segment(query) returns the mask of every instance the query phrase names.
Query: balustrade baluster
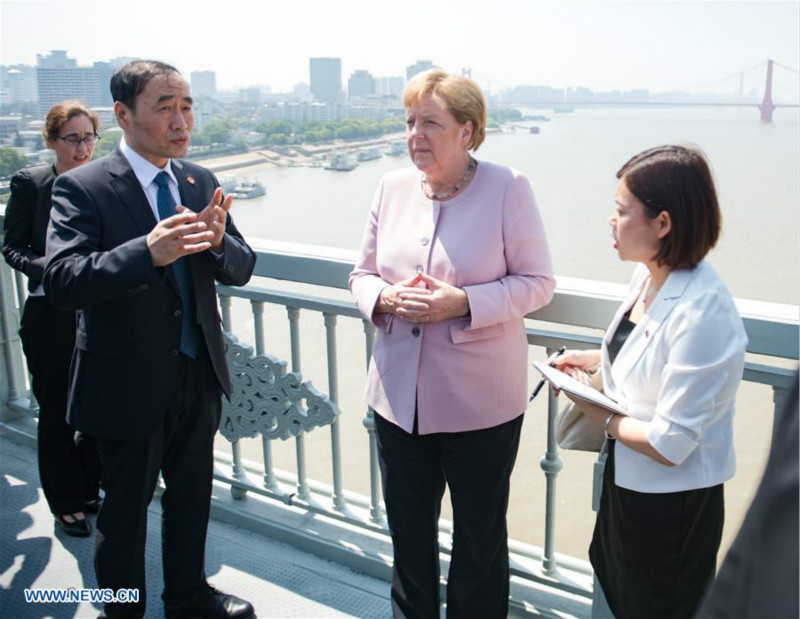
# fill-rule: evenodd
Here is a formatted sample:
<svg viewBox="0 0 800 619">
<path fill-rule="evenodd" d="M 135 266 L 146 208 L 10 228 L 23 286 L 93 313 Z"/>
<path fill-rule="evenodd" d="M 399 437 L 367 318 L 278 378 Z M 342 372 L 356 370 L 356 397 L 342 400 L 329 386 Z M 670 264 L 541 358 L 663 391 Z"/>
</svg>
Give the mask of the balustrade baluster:
<svg viewBox="0 0 800 619">
<path fill-rule="evenodd" d="M 310 500 L 310 490 L 307 482 L 304 433 L 301 431 L 295 439 L 297 467 L 297 497 L 303 500 Z M 291 356 L 292 366 L 292 372 L 301 372 L 300 349 L 299 318 L 300 309 L 287 306 L 287 310 L 290 326 Z"/>
<path fill-rule="evenodd" d="M 774 422 L 784 405 L 789 394 L 789 387 L 784 386 L 772 385 L 773 395 L 773 402 L 774 406 L 773 413 L 773 422 L 771 444 L 774 444 L 776 440 L 775 434 L 777 429 L 777 425 Z"/>
<path fill-rule="evenodd" d="M 377 445 L 375 436 L 374 411 L 368 406 L 366 414 L 363 424 L 368 433 L 369 449 L 370 484 L 370 517 L 373 522 L 381 523 L 383 519 L 383 512 L 380 505 L 381 495 L 380 476 L 377 451 Z M 361 319 L 364 326 L 366 345 L 366 351 L 367 367 L 371 360 L 375 333 L 375 329 L 368 320 Z"/>
<path fill-rule="evenodd" d="M 548 386 L 547 446 L 545 455 L 540 461 L 540 465 L 546 476 L 545 539 L 543 558 L 543 569 L 545 574 L 554 575 L 557 571 L 554 548 L 555 534 L 555 513 L 556 507 L 555 498 L 557 475 L 563 467 L 563 463 L 559 456 L 557 443 L 555 437 L 555 420 L 558 410 L 558 398 Z M 553 348 L 547 348 L 547 357 L 557 351 Z"/>
<path fill-rule="evenodd" d="M 326 331 L 326 341 L 328 376 L 328 397 L 338 405 L 339 401 L 338 394 L 338 375 L 336 329 L 337 318 L 336 314 L 323 312 Z M 341 447 L 339 417 L 337 416 L 330 426 L 331 434 L 331 446 L 333 493 L 333 508 L 342 512 L 346 506 L 343 489 L 341 455 Z"/>
<path fill-rule="evenodd" d="M 254 328 L 255 350 L 257 355 L 265 354 L 264 310 L 264 302 L 263 301 L 251 301 L 251 308 L 254 320 Z M 274 491 L 278 489 L 277 480 L 274 471 L 271 444 L 270 440 L 262 436 L 262 442 L 263 464 L 264 471 L 263 476 L 263 483 L 266 488 Z"/>
<path fill-rule="evenodd" d="M 221 312 L 222 327 L 224 331 L 232 332 L 231 309 L 231 298 L 229 295 L 219 294 L 218 295 Z M 232 462 L 232 475 L 234 479 L 239 479 L 244 477 L 244 469 L 241 460 L 241 448 L 238 440 L 231 442 Z M 246 491 L 232 486 L 231 489 L 231 494 L 234 499 L 243 499 L 246 495 Z"/>
<path fill-rule="evenodd" d="M 242 462 L 240 442 L 238 440 L 231 443 L 232 457 L 232 475 L 235 480 L 245 480 L 245 471 Z M 247 493 L 246 491 L 233 485 L 231 487 L 231 495 L 234 499 L 239 500 L 245 498 Z"/>
<path fill-rule="evenodd" d="M 24 378 L 26 370 L 23 366 L 21 353 L 14 349 L 20 347 L 14 345 L 13 340 L 16 335 L 16 329 L 17 325 L 13 323 L 11 316 L 15 310 L 13 297 L 11 269 L 6 268 L 4 264 L 0 272 L 0 341 L 2 341 L 8 389 L 7 396 L 10 401 L 16 400 L 27 391 Z M 4 415 L 4 411 L 0 410 L 0 418 Z"/>
<path fill-rule="evenodd" d="M 27 296 L 26 291 L 26 280 L 21 271 L 13 271 L 14 275 L 15 285 L 19 314 L 21 316 Z"/>
<path fill-rule="evenodd" d="M 231 321 L 231 297 L 220 293 L 218 294 L 221 311 L 222 326 L 224 331 L 233 332 Z"/>
<path fill-rule="evenodd" d="M 13 271 L 18 307 L 18 324 L 21 319 L 27 297 L 26 286 L 27 278 L 25 278 L 21 271 Z M 28 389 L 27 392 L 31 409 L 38 408 L 38 404 L 32 391 L 32 389 Z M 27 380 L 28 386 L 32 385 L 32 378 L 30 373 L 26 371 Z"/>
</svg>

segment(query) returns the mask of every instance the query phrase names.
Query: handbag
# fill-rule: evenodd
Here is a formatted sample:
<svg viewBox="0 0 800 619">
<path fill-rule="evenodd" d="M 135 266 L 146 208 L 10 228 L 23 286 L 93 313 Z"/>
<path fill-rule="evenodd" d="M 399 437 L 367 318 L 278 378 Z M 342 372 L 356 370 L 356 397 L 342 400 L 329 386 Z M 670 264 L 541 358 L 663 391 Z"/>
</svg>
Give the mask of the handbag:
<svg viewBox="0 0 800 619">
<path fill-rule="evenodd" d="M 599 453 L 605 440 L 605 432 L 602 428 L 588 419 L 578 405 L 571 401 L 557 414 L 555 421 L 555 438 L 560 448 Z M 592 382 L 591 386 L 599 391 L 602 391 L 602 378 L 601 371 L 599 370 L 592 375 Z"/>
</svg>

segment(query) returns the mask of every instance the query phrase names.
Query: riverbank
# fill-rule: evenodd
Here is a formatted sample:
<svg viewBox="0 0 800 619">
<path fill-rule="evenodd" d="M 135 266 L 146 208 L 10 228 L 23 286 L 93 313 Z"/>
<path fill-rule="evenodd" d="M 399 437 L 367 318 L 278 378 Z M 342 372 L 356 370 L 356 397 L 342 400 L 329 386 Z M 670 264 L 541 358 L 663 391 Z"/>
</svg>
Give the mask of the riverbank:
<svg viewBox="0 0 800 619">
<path fill-rule="evenodd" d="M 391 142 L 404 138 L 404 134 L 400 132 L 367 139 L 350 141 L 342 140 L 335 140 L 321 144 L 307 144 L 280 146 L 274 146 L 256 149 L 246 153 L 217 157 L 195 159 L 193 160 L 215 173 L 219 173 L 253 166 L 279 168 L 298 167 L 320 167 L 332 152 L 354 153 L 359 150 L 369 148 L 378 148 L 384 155 Z"/>
</svg>

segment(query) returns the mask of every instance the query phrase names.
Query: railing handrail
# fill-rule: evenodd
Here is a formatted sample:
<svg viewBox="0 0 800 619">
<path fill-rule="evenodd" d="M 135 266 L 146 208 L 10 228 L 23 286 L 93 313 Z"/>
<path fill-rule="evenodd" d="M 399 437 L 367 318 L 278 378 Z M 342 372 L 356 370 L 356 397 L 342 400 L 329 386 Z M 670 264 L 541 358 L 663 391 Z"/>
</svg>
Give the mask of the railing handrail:
<svg viewBox="0 0 800 619">
<path fill-rule="evenodd" d="M 340 289 L 347 289 L 348 278 L 357 258 L 357 251 L 320 246 L 270 241 L 263 239 L 248 239 L 258 256 L 255 272 L 257 276 Z M 627 290 L 627 285 L 577 278 L 557 277 L 557 288 L 550 304 L 528 315 L 531 319 L 557 324 L 604 330 L 611 321 Z M 796 360 L 800 354 L 800 306 L 737 298 L 735 301 L 743 318 L 749 341 L 747 351 L 754 354 Z"/>
<path fill-rule="evenodd" d="M 270 518 L 254 518 L 250 509 L 259 509 L 262 503 L 226 508 L 218 501 L 214 505 L 232 522 L 267 529 L 295 544 L 322 544 L 336 559 L 365 572 L 386 570 L 386 550 L 365 550 L 363 543 L 370 535 L 384 535 L 386 527 L 380 497 L 372 411 L 368 409 L 363 423 L 368 435 L 370 471 L 370 496 L 356 496 L 342 485 L 338 418 L 330 424 L 332 485 L 308 478 L 306 471 L 305 434 L 295 435 L 296 476 L 273 468 L 270 440 L 262 436 L 262 465 L 245 460 L 238 440 L 232 440 L 230 457 L 217 452 L 217 462 L 227 464 L 215 473 L 215 480 L 230 487 L 230 497 L 240 499 L 249 493 L 293 506 L 290 511 L 320 514 L 345 527 L 335 532 L 358 530 L 358 551 L 346 550 L 348 542 L 333 546 L 316 532 L 306 532 Z M 374 330 L 361 315 L 346 290 L 348 277 L 358 256 L 356 251 L 249 238 L 258 257 L 254 275 L 287 283 L 276 284 L 260 280 L 243 287 L 218 286 L 223 323 L 233 334 L 231 303 L 234 298 L 249 300 L 253 318 L 255 353 L 265 353 L 264 304 L 285 307 L 289 321 L 292 371 L 300 371 L 300 310 L 308 310 L 324 317 L 329 391 L 334 402 L 338 400 L 336 318 L 341 316 L 359 320 L 363 324 L 366 356 L 371 354 Z M 559 346 L 596 347 L 628 289 L 626 285 L 559 276 L 553 303 L 527 316 L 535 322 L 527 325 L 528 344 L 552 351 Z M 539 465 L 546 477 L 545 544 L 540 550 L 510 539 L 513 573 L 526 586 L 541 585 L 577 597 L 571 615 L 586 616 L 588 596 L 600 594 L 590 583 L 591 570 L 587 562 L 558 555 L 554 547 L 556 477 L 563 466 L 554 436 L 557 399 L 550 393 L 547 406 L 547 450 Z M 746 363 L 744 379 L 773 386 L 773 400 L 777 408 L 796 370 L 784 361 L 798 358 L 798 306 L 736 299 L 750 339 L 748 352 L 767 356 L 766 365 L 753 358 Z M 0 264 L 4 329 L 0 330 L 0 339 L 5 339 L 6 352 L 15 358 L 7 362 L 8 385 L 24 388 L 19 343 L 13 335 L 13 319 L 23 303 L 22 276 L 13 277 L 6 264 Z M 6 393 L 7 408 L 34 413 L 27 397 L 14 401 L 15 390 Z M 441 522 L 440 535 L 443 562 L 448 557 L 448 523 Z M 594 471 L 594 505 L 597 499 L 602 464 L 597 462 Z M 20 295 L 15 304 L 13 279 Z M 522 609 L 525 601 L 514 601 Z"/>
</svg>

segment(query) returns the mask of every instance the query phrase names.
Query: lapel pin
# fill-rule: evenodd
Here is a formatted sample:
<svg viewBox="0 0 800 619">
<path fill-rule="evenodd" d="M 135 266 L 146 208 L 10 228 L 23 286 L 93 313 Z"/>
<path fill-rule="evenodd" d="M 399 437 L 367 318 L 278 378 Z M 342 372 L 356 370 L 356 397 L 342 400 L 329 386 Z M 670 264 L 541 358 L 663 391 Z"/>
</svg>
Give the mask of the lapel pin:
<svg viewBox="0 0 800 619">
<path fill-rule="evenodd" d="M 190 185 L 194 185 L 195 183 L 195 181 L 193 177 L 191 176 L 187 176 L 187 181 Z"/>
<path fill-rule="evenodd" d="M 649 338 L 650 334 L 650 332 L 651 331 L 647 330 L 645 332 L 646 337 Z"/>
</svg>

